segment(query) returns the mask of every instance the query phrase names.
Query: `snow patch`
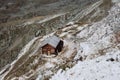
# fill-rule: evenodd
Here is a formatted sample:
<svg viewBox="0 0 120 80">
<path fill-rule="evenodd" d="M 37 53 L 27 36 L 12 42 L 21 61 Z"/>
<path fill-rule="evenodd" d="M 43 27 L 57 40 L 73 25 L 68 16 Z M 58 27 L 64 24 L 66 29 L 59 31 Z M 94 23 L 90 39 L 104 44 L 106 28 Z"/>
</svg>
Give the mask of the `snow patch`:
<svg viewBox="0 0 120 80">
<path fill-rule="evenodd" d="M 50 68 L 55 66 L 53 63 L 49 62 L 48 61 L 45 65 L 46 68 Z"/>
<path fill-rule="evenodd" d="M 114 3 L 120 2 L 120 0 L 112 0 L 113 4 Z"/>
<path fill-rule="evenodd" d="M 79 62 L 72 68 L 65 71 L 64 71 L 60 69 L 57 73 L 58 74 L 56 74 L 49 80 L 115 80 L 113 79 L 118 80 L 120 79 L 120 66 L 119 62 L 115 62 L 107 61 L 105 60 L 107 56 L 103 57 L 105 56 L 91 60 L 87 61 Z M 111 57 L 114 56 L 118 55 L 117 54 L 116 52 L 113 56 L 112 54 Z"/>
</svg>

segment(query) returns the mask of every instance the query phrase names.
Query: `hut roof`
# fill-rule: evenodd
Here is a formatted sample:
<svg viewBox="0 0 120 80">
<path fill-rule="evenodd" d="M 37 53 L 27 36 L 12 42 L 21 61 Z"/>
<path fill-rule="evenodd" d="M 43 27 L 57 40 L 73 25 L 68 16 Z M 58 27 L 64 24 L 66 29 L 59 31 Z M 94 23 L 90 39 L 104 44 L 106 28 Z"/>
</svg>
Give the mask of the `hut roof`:
<svg viewBox="0 0 120 80">
<path fill-rule="evenodd" d="M 55 49 L 60 41 L 60 40 L 61 39 L 56 36 L 51 36 L 47 38 L 42 42 L 41 47 L 46 46 L 44 45 L 48 44 L 54 47 Z"/>
</svg>

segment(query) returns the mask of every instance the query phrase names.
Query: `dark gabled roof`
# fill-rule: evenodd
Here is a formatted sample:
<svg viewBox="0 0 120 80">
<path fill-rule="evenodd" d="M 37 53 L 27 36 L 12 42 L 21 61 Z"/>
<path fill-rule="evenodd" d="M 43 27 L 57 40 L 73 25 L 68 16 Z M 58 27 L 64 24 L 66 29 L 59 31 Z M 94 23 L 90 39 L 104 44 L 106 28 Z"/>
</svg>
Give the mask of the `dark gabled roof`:
<svg viewBox="0 0 120 80">
<path fill-rule="evenodd" d="M 44 45 L 48 44 L 54 47 L 55 49 L 60 41 L 60 40 L 61 39 L 56 36 L 51 36 L 47 38 L 42 42 L 41 47 L 46 46 Z"/>
</svg>

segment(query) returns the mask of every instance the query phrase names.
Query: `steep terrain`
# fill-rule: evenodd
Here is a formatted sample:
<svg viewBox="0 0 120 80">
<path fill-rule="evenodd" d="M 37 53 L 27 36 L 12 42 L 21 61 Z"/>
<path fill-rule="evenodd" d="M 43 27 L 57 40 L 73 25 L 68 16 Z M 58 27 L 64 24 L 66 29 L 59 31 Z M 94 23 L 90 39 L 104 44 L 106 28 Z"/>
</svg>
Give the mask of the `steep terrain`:
<svg viewBox="0 0 120 80">
<path fill-rule="evenodd" d="M 37 16 L 44 16 L 53 14 L 57 13 L 64 12 L 80 7 L 83 7 L 84 5 L 92 3 L 92 1 L 95 2 L 93 1 L 98 1 L 96 0 L 87 0 L 89 1 L 79 0 L 80 1 L 76 0 L 43 0 L 45 1 L 41 0 L 17 0 L 19 1 L 13 0 L 1 0 L 0 3 L 0 22 L 3 23 L 7 22 L 12 20 L 25 19 L 31 18 Z"/>
<path fill-rule="evenodd" d="M 20 52 L 17 59 L 15 60 L 10 64 L 6 65 L 6 67 L 4 67 L 0 73 L 0 76 L 1 80 L 114 80 L 112 79 L 119 80 L 120 78 L 120 63 L 119 65 L 120 59 L 120 8 L 120 3 L 115 3 L 112 5 L 112 3 L 106 0 L 101 0 L 91 5 L 86 7 L 85 10 L 82 10 L 83 14 L 78 11 L 75 12 L 76 16 L 73 17 L 70 22 L 57 30 L 56 30 L 50 34 L 43 36 L 38 36 L 32 39 Z M 64 47 L 62 51 L 56 56 L 50 55 L 52 56 L 48 56 L 41 54 L 41 51 L 40 46 L 42 41 L 46 38 L 53 35 L 56 35 L 62 39 L 63 39 L 64 43 Z M 60 16 L 64 14 L 69 14 L 67 13 L 61 13 L 63 14 L 56 15 L 49 17 L 47 17 L 47 19 L 40 21 L 36 22 L 39 23 L 46 22 L 42 24 L 44 25 L 48 20 L 49 23 L 49 19 L 53 18 Z M 32 23 L 28 21 L 28 22 L 23 25 L 30 25 L 34 23 L 35 22 Z M 93 20 L 96 16 L 97 18 Z M 79 19 L 76 17 L 79 16 Z M 85 19 L 89 18 L 89 20 Z M 111 5 L 112 7 L 110 10 Z M 100 12 L 103 11 L 103 13 Z"/>
<path fill-rule="evenodd" d="M 81 8 L 85 8 L 85 7 L 90 5 L 97 1 L 98 0 L 90 0 L 86 1 L 82 0 L 45 0 L 18 0 L 20 1 L 12 0 L 1 0 L 0 3 L 0 23 L 1 21 L 0 28 L 0 69 L 7 64 L 13 62 L 11 61 L 15 60 L 18 55 L 18 54 L 23 47 L 33 38 L 36 36 L 41 35 L 43 35 L 42 36 L 50 33 L 61 27 L 72 19 L 76 14 L 76 12 L 81 11 Z M 7 16 L 7 21 L 6 19 Z M 14 11 L 15 9 L 15 13 Z M 73 11 L 74 10 L 76 11 Z"/>
<path fill-rule="evenodd" d="M 49 80 L 115 80 L 113 79 L 118 80 L 120 79 L 120 33 L 119 35 L 120 29 L 120 3 L 114 5 L 110 11 L 108 16 L 102 20 L 96 23 L 91 24 L 93 25 L 88 26 L 80 31 L 81 32 L 76 35 L 79 46 L 77 47 L 79 48 L 77 54 L 74 59 L 78 61 L 76 65 L 73 67 L 69 69 L 69 68 L 65 70 L 61 69 Z"/>
<path fill-rule="evenodd" d="M 82 8 L 86 8 L 98 0 L 86 0 L 88 1 L 80 0 L 43 0 L 17 0 L 19 1 L 13 0 L 1 0 L 0 3 L 0 42 L 0 69 L 7 64 L 13 62 L 11 61 L 15 60 L 18 55 L 18 54 L 23 47 L 32 39 L 36 36 L 40 35 L 42 36 L 50 33 L 53 31 L 57 31 L 55 30 L 62 27 L 76 16 L 82 9 Z"/>
</svg>

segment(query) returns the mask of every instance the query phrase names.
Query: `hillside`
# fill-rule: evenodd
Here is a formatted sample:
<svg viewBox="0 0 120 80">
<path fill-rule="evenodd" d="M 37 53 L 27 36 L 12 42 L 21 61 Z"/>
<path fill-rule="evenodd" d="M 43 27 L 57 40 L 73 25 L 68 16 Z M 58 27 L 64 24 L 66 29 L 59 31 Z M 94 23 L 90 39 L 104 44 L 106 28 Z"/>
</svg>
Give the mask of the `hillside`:
<svg viewBox="0 0 120 80">
<path fill-rule="evenodd" d="M 88 26 L 79 32 L 76 37 L 80 39 L 77 39 L 79 46 L 78 46 L 79 48 L 77 54 L 74 58 L 77 62 L 75 66 L 71 68 L 66 69 L 66 70 L 61 69 L 49 80 L 115 80 L 113 79 L 118 80 L 120 79 L 120 43 L 120 36 L 119 32 L 120 26 L 119 27 L 120 21 L 119 23 L 120 19 L 119 17 L 120 15 L 120 3 L 115 5 L 114 5 L 110 11 L 109 10 L 109 15 L 105 18 L 99 22 L 95 23 L 92 24 L 92 26 Z"/>
<path fill-rule="evenodd" d="M 74 16 L 80 12 L 82 8 L 86 8 L 98 0 L 90 0 L 86 1 L 82 0 L 74 0 L 76 1 L 70 0 L 31 0 L 18 0 L 20 1 L 12 0 L 1 0 L 0 3 L 0 25 L 0 69 L 3 67 L 7 64 L 11 63 L 12 61 L 16 59 L 21 49 L 31 40 L 37 35 L 38 32 L 40 36 L 43 36 L 48 34 L 54 31 L 57 31 L 55 30 L 62 27 L 67 23 L 71 21 Z M 9 6 L 8 7 L 8 8 L 5 7 Z M 13 11 L 16 10 L 16 12 Z"/>
<path fill-rule="evenodd" d="M 89 4 L 82 9 L 76 8 L 67 12 L 62 12 L 62 13 L 45 16 L 40 19 L 39 18 L 29 19 L 26 20 L 19 25 L 19 26 L 23 26 L 20 31 L 23 30 L 24 37 L 23 36 L 19 37 L 15 37 L 15 44 L 8 48 L 12 50 L 16 48 L 16 45 L 22 44 L 24 43 L 25 44 L 21 46 L 20 51 L 14 52 L 18 54 L 16 59 L 13 60 L 3 68 L 1 69 L 0 74 L 0 79 L 3 80 L 114 80 L 112 79 L 119 80 L 120 78 L 120 25 L 120 4 L 119 0 L 107 1 L 109 0 L 99 0 Z M 56 35 L 64 41 L 64 45 L 63 49 L 57 56 L 53 55 L 45 55 L 41 53 L 41 45 L 44 40 L 52 35 Z M 70 0 L 73 1 L 76 5 L 80 3 L 75 0 Z M 28 31 L 30 26 L 30 31 L 31 32 L 27 32 L 27 29 Z M 35 29 L 36 33 L 35 34 L 33 29 Z M 41 26 L 39 27 L 35 26 L 37 25 Z M 42 2 L 46 5 L 47 3 Z M 52 0 L 55 1 L 56 3 L 56 0 Z M 25 39 L 23 40 L 20 38 Z M 31 38 L 28 40 L 26 39 Z M 32 24 L 33 27 L 31 27 Z M 18 29 L 18 27 L 15 28 Z M 24 27 L 27 26 L 26 28 Z"/>
</svg>

